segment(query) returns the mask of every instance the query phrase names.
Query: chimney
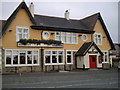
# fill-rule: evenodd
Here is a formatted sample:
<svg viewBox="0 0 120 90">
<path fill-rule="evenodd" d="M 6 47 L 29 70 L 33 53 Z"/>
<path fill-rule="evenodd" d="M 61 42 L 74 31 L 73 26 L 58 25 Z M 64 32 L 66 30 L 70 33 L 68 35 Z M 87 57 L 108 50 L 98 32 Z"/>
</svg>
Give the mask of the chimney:
<svg viewBox="0 0 120 90">
<path fill-rule="evenodd" d="M 34 5 L 32 1 L 30 5 L 29 4 L 29 9 L 33 17 L 34 17 Z"/>
<path fill-rule="evenodd" d="M 70 11 L 69 13 L 70 10 L 66 10 L 64 15 L 67 20 L 69 20 L 69 15 Z"/>
</svg>

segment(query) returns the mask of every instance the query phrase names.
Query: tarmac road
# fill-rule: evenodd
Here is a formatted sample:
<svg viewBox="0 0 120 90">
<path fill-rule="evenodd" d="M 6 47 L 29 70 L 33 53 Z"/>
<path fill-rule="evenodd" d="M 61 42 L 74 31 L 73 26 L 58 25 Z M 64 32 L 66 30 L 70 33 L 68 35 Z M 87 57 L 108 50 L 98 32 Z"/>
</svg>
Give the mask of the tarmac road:
<svg viewBox="0 0 120 90">
<path fill-rule="evenodd" d="M 3 79 L 2 88 L 118 88 L 118 70 L 116 69 L 105 70 L 99 69 L 98 70 L 94 69 L 96 70 L 79 71 L 62 72 L 41 72 L 27 73 L 17 74 L 3 75 L 2 78 Z"/>
</svg>

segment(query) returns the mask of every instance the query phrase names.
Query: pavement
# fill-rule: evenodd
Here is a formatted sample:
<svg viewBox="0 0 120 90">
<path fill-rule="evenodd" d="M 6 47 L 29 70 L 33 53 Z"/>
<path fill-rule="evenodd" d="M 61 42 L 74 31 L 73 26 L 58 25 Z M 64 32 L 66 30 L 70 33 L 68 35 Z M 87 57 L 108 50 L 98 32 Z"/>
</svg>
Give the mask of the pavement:
<svg viewBox="0 0 120 90">
<path fill-rule="evenodd" d="M 83 71 L 75 70 L 77 71 L 69 71 L 51 72 L 38 72 L 24 73 L 4 74 L 2 76 L 2 88 L 118 88 L 120 84 L 118 74 L 119 74 L 117 69 L 113 68 L 109 70 L 96 69 L 92 69 Z"/>
</svg>

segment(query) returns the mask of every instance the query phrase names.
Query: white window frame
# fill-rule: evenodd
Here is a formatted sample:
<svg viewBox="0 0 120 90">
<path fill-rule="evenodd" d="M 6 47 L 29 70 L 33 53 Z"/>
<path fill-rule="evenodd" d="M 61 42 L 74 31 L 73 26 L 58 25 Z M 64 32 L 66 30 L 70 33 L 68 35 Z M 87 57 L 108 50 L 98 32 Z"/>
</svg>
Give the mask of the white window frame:
<svg viewBox="0 0 120 90">
<path fill-rule="evenodd" d="M 97 45 L 102 45 L 102 35 L 101 33 L 95 33 L 94 36 L 94 41 L 96 44 Z M 101 42 L 100 44 L 98 39 L 100 39 L 98 37 L 99 34 L 101 37 Z M 97 42 L 96 42 L 95 38 L 96 40 L 95 35 L 97 35 Z"/>
<path fill-rule="evenodd" d="M 64 50 L 58 50 L 60 49 L 56 50 L 47 49 L 45 50 L 44 51 L 44 65 L 64 65 L 65 64 L 64 61 Z M 57 57 L 57 63 L 52 63 L 52 54 L 54 56 L 52 53 L 52 50 L 53 51 L 57 51 L 57 55 L 56 53 Z M 50 63 L 46 63 L 45 60 L 45 56 L 48 55 L 48 54 L 45 54 L 46 51 L 50 51 L 51 53 L 49 55 L 50 55 Z M 63 62 L 61 63 L 58 62 L 58 56 L 59 56 L 58 52 L 61 51 L 63 52 L 62 56 L 63 54 Z"/>
<path fill-rule="evenodd" d="M 8 66 L 10 67 L 17 66 L 15 67 L 20 66 L 38 66 L 39 64 L 39 50 L 37 49 L 5 49 L 5 67 L 9 67 Z M 31 52 L 36 51 L 38 52 L 38 63 L 36 64 L 31 63 L 33 64 L 27 64 L 27 51 L 33 51 Z M 12 52 L 12 57 L 11 64 L 6 64 L 6 54 L 7 50 L 11 50 Z M 26 60 L 25 64 L 20 64 L 20 56 L 19 58 L 20 54 L 21 51 L 25 51 L 26 55 L 25 58 L 26 56 Z M 16 50 L 18 51 L 18 64 L 13 64 L 13 51 Z M 33 54 L 32 52 L 32 56 L 33 58 Z M 33 63 L 33 59 L 32 57 L 32 61 Z"/>
<path fill-rule="evenodd" d="M 57 37 L 61 37 L 60 38 L 59 42 L 60 40 L 62 43 L 69 44 L 78 44 L 78 34 L 77 33 L 65 32 L 55 32 L 55 39 L 55 40 L 59 40 L 58 39 Z M 71 39 L 69 43 L 67 39 L 70 37 L 71 37 Z M 73 40 L 74 36 L 76 39 L 76 41 L 74 43 Z M 65 41 L 62 40 L 63 37 L 65 37 Z M 59 33 L 59 35 L 56 34 L 57 33 Z M 75 34 L 77 36 L 72 35 Z M 62 34 L 65 33 L 65 35 Z M 70 34 L 70 36 L 67 35 Z"/>
<path fill-rule="evenodd" d="M 16 29 L 16 41 L 19 41 L 18 34 L 19 36 L 18 28 L 21 28 L 22 30 L 22 38 L 25 39 L 29 39 L 30 36 L 29 31 L 29 27 L 21 26 L 17 26 Z M 27 34 L 27 33 L 23 33 L 24 29 L 28 29 L 28 34 L 28 38 L 23 38 L 23 34 Z"/>
<path fill-rule="evenodd" d="M 77 50 L 66 50 L 66 64 L 73 64 L 73 52 L 77 52 Z M 67 60 L 67 54 L 68 56 L 67 52 L 71 52 L 71 63 L 68 63 Z"/>
<path fill-rule="evenodd" d="M 42 36 L 43 39 L 49 39 L 50 37 L 50 33 L 47 31 L 43 31 Z M 49 34 L 48 35 L 48 37 L 45 36 L 45 33 Z"/>
<path fill-rule="evenodd" d="M 84 34 L 82 34 L 82 40 L 85 41 L 89 40 L 88 39 L 88 35 Z M 86 39 L 83 38 L 85 35 L 86 37 Z"/>
<path fill-rule="evenodd" d="M 103 54 L 104 54 L 103 58 L 103 62 L 109 62 L 109 55 L 107 54 L 109 54 L 107 50 L 102 50 Z M 105 61 L 105 55 L 108 55 L 107 56 L 107 61 Z M 105 53 L 106 51 L 106 54 Z"/>
</svg>

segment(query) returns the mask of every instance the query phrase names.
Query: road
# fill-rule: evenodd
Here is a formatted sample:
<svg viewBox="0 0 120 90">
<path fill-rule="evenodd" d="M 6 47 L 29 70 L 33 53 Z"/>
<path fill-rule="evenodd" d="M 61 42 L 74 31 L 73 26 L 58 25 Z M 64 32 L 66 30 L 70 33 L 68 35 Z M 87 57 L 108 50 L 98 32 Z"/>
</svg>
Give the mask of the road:
<svg viewBox="0 0 120 90">
<path fill-rule="evenodd" d="M 3 79 L 2 88 L 118 88 L 118 70 L 116 69 L 105 70 L 99 69 L 98 70 L 94 69 L 96 70 L 79 71 L 63 72 L 41 72 L 27 73 L 17 74 L 3 75 L 2 78 Z"/>
</svg>

